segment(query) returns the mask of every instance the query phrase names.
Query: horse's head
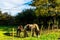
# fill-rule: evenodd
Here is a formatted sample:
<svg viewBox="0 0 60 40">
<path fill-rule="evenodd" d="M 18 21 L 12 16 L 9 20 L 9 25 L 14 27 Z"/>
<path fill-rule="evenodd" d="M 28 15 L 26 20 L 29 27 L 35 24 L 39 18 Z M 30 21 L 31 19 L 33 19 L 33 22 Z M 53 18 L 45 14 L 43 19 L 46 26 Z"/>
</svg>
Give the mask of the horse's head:
<svg viewBox="0 0 60 40">
<path fill-rule="evenodd" d="M 24 30 L 23 26 L 21 25 L 19 25 L 18 28 L 19 29 L 22 31 Z"/>
</svg>

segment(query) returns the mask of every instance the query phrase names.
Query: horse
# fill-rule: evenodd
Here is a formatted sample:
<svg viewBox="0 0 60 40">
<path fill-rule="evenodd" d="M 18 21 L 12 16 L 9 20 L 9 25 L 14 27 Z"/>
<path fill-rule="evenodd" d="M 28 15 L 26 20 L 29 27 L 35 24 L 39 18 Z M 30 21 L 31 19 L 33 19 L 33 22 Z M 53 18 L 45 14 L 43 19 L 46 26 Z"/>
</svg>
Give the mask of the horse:
<svg viewBox="0 0 60 40">
<path fill-rule="evenodd" d="M 39 28 L 37 24 L 27 24 L 26 26 L 25 24 L 24 31 L 24 37 L 28 37 L 28 33 L 27 35 L 28 32 L 26 31 L 31 31 L 32 38 L 34 35 L 34 31 L 36 35 L 37 36 L 37 38 L 40 33 Z"/>
<path fill-rule="evenodd" d="M 20 34 L 23 30 L 23 26 L 21 25 L 19 25 L 17 29 L 17 36 L 20 37 Z"/>
</svg>

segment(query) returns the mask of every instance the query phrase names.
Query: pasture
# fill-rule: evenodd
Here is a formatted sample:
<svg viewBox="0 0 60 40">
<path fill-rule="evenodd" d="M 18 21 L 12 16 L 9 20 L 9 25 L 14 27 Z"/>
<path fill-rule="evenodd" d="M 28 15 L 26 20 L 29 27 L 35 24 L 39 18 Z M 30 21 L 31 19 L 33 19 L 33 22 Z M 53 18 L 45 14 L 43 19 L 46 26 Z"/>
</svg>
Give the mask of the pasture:
<svg viewBox="0 0 60 40">
<path fill-rule="evenodd" d="M 58 3 L 60 3 L 60 0 L 55 1 Z"/>
<path fill-rule="evenodd" d="M 11 36 L 5 35 L 5 33 L 14 33 L 12 32 L 16 33 L 16 28 L 12 27 L 14 26 L 0 26 L 0 40 L 59 40 L 60 38 L 60 29 L 53 30 L 49 30 L 49 33 L 48 30 L 41 30 L 43 31 L 39 33 L 41 33 L 40 36 L 40 37 L 36 38 L 38 37 L 32 37 L 29 35 L 30 36 L 25 38 L 17 37 L 16 38 L 16 34 L 14 34 Z M 23 32 L 21 32 L 21 36 L 23 36 Z M 14 28 L 14 30 L 12 29 Z M 30 33 L 29 32 L 29 34 L 30 34 Z"/>
</svg>

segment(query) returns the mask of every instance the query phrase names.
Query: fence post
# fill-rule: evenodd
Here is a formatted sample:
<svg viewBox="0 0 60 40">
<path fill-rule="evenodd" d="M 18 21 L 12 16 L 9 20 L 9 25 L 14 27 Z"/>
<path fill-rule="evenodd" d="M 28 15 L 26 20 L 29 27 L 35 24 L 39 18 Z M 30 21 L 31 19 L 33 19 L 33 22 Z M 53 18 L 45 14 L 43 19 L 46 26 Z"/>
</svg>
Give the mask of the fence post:
<svg viewBox="0 0 60 40">
<path fill-rule="evenodd" d="M 57 23 L 57 31 L 58 29 L 58 21 Z"/>
<path fill-rule="evenodd" d="M 12 38 L 13 38 L 12 40 L 14 40 L 14 29 L 13 27 L 13 34 Z"/>
<path fill-rule="evenodd" d="M 53 30 L 54 24 L 52 27 L 52 32 Z"/>
<path fill-rule="evenodd" d="M 50 21 L 49 23 L 48 30 L 48 35 L 49 33 L 50 25 Z"/>
<path fill-rule="evenodd" d="M 40 36 L 42 34 L 43 26 L 42 24 L 41 29 Z"/>
</svg>

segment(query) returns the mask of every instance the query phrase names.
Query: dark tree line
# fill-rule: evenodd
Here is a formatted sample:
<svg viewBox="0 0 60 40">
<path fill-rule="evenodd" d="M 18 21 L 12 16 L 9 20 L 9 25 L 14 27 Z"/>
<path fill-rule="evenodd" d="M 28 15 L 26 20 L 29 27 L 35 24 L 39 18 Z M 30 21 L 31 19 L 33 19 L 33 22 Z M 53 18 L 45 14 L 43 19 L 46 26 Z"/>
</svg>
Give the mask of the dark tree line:
<svg viewBox="0 0 60 40">
<path fill-rule="evenodd" d="M 18 24 L 20 23 L 21 24 L 33 23 L 36 18 L 36 15 L 35 15 L 34 10 L 31 9 L 29 10 L 29 9 L 25 10 L 23 12 L 20 13 L 18 13 L 18 15 L 16 15 L 15 19 Z M 20 22 L 18 23 L 18 22 Z"/>
<path fill-rule="evenodd" d="M 9 25 L 12 24 L 10 23 L 14 21 L 12 21 L 14 17 L 8 14 L 7 12 L 3 13 L 2 12 L 1 10 L 0 13 L 0 25 Z"/>
<path fill-rule="evenodd" d="M 26 9 L 28 10 L 23 10 L 23 12 L 19 13 L 18 12 L 16 16 L 12 16 L 7 13 L 8 12 L 2 13 L 2 11 L 0 11 L 0 25 L 17 25 L 24 24 L 22 25 L 29 23 L 33 23 L 36 18 L 36 16 L 33 9 Z"/>
<path fill-rule="evenodd" d="M 22 11 L 24 12 L 17 13 L 17 15 L 16 16 L 12 16 L 7 13 L 8 12 L 4 13 L 3 14 L 0 10 L 0 25 L 10 25 L 8 26 L 13 25 L 20 25 L 20 24 L 24 25 L 29 24 L 36 23 L 40 26 L 39 27 L 43 25 L 46 29 L 49 25 L 49 21 L 52 28 L 53 23 L 54 25 L 54 20 L 59 21 L 58 22 L 60 26 L 60 15 L 57 14 L 53 16 L 51 15 L 47 16 L 45 15 L 49 15 L 48 14 L 41 16 L 43 15 L 36 16 L 35 12 L 33 11 L 36 11 L 32 9 L 28 9 L 26 10 Z M 60 12 L 59 11 L 59 13 L 60 13 Z M 56 19 L 54 19 L 54 18 L 55 18 Z"/>
</svg>

